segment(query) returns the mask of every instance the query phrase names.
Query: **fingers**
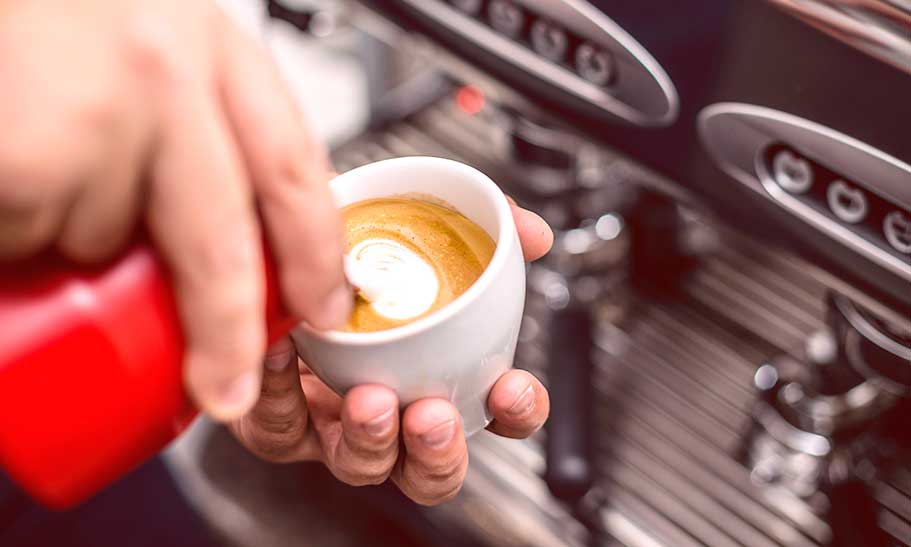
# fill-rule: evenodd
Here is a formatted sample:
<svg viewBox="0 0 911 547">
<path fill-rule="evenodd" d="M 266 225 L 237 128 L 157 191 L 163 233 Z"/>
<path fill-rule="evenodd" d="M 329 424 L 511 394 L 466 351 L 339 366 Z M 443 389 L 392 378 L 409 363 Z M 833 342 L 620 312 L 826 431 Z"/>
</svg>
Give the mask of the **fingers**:
<svg viewBox="0 0 911 547">
<path fill-rule="evenodd" d="M 81 181 L 88 173 L 87 164 L 98 158 L 85 159 L 93 153 L 92 147 L 85 148 L 84 143 L 64 149 L 51 160 L 47 158 L 47 152 L 33 142 L 28 145 L 22 144 L 20 140 L 47 138 L 41 131 L 26 131 L 26 123 L 15 124 L 11 122 L 10 134 L 16 135 L 16 139 L 0 140 L 0 260 L 15 260 L 27 257 L 50 245 L 56 240 Z M 0 101 L 4 100 L 4 93 L 0 90 Z M 0 106 L 0 117 L 5 113 Z"/>
<path fill-rule="evenodd" d="M 145 165 L 141 154 L 145 147 L 140 135 L 118 135 L 119 142 L 111 142 L 107 163 L 93 174 L 87 184 L 81 186 L 74 197 L 58 241 L 58 246 L 64 254 L 77 261 L 92 262 L 108 258 L 119 249 L 134 232 L 133 226 L 139 211 L 141 170 Z"/>
<path fill-rule="evenodd" d="M 513 438 L 526 438 L 542 427 L 548 416 L 550 407 L 548 393 L 540 381 L 527 371 L 519 370 L 511 370 L 502 376 L 493 387 L 488 398 L 488 407 L 495 420 L 488 426 L 489 430 L 501 436 Z"/>
<path fill-rule="evenodd" d="M 304 450 L 309 428 L 307 401 L 300 383 L 297 354 L 288 338 L 283 338 L 268 350 L 265 358 L 260 397 L 251 411 L 242 418 L 231 423 L 230 427 L 240 442 L 251 451 L 266 460 L 276 462 L 289 462 L 307 458 Z"/>
<path fill-rule="evenodd" d="M 23 259 L 37 252 L 49 244 L 55 237 L 63 220 L 65 207 L 58 198 L 57 203 L 37 205 L 26 205 L 19 207 L 6 202 L 0 209 L 0 260 L 11 261 Z M 7 184 L 0 179 L 0 185 Z"/>
<path fill-rule="evenodd" d="M 105 134 L 91 128 L 69 130 L 75 143 L 58 143 L 46 138 L 41 142 L 34 131 L 21 130 L 21 139 L 36 139 L 31 144 L 39 150 L 27 150 L 25 146 L 7 143 L 0 144 L 0 257 L 22 258 L 56 242 L 63 254 L 78 261 L 94 261 L 108 257 L 121 246 L 133 232 L 132 227 L 138 213 L 141 154 L 145 144 L 136 133 L 140 121 L 137 116 L 121 124 L 112 124 Z M 61 120 L 59 132 L 67 132 L 66 123 Z M 51 151 L 54 155 L 50 161 L 47 156 Z M 64 150 L 50 150 L 62 146 Z"/>
<path fill-rule="evenodd" d="M 546 221 L 534 212 L 519 207 L 512 198 L 507 196 L 511 206 L 514 220 L 522 246 L 525 259 L 528 263 L 544 256 L 550 249 L 553 243 L 553 233 Z"/>
<path fill-rule="evenodd" d="M 398 399 L 393 391 L 385 387 L 373 385 L 363 385 L 353 389 L 346 395 L 337 429 L 321 428 L 326 464 L 336 477 L 351 485 L 358 486 L 383 483 L 389 475 L 398 457 L 399 451 L 398 435 L 399 427 Z"/>
<path fill-rule="evenodd" d="M 0 74 L 16 75 L 4 80 L 4 85 L 0 85 L 0 119 L 4 119 L 4 137 L 0 138 L 0 259 L 21 259 L 51 245 L 56 241 L 78 190 L 90 183 L 90 175 L 106 162 L 103 136 L 83 119 L 97 116 L 88 102 L 67 96 L 67 100 L 61 100 L 48 90 L 53 89 L 60 93 L 59 86 L 47 86 L 49 72 L 30 48 L 25 59 L 10 58 L 9 43 L 5 51 L 3 42 L 10 27 L 0 28 Z"/>
<path fill-rule="evenodd" d="M 283 292 L 288 309 L 317 328 L 328 329 L 339 326 L 347 320 L 353 305 L 353 295 L 344 278 L 342 267 L 343 242 L 340 218 L 327 185 L 330 173 L 325 152 L 310 139 L 301 117 L 271 61 L 261 48 L 230 23 L 225 22 L 221 94 L 255 187 L 255 191 L 278 267 Z"/>
<path fill-rule="evenodd" d="M 163 99 L 161 139 L 152 169 L 147 224 L 160 252 L 169 267 L 187 344 L 184 367 L 186 383 L 195 401 L 215 419 L 225 421 L 240 417 L 252 407 L 259 393 L 261 360 L 265 347 L 263 270 L 260 238 L 252 198 L 239 155 L 215 100 L 201 84 L 197 90 L 192 79 L 179 87 L 181 91 Z"/>
<path fill-rule="evenodd" d="M 392 478 L 403 492 L 415 502 L 425 505 L 435 505 L 452 499 L 458 492 L 466 475 L 468 463 L 468 451 L 458 412 L 451 403 L 442 399 L 426 399 L 414 403 L 405 410 L 402 425 L 405 454 L 393 472 Z"/>
</svg>

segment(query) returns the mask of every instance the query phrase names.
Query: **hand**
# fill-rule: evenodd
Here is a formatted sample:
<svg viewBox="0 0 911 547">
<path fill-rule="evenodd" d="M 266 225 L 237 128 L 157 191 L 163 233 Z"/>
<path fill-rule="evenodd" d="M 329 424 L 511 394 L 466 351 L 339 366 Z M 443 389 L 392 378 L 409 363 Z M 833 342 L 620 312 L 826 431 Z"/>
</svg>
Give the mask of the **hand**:
<svg viewBox="0 0 911 547">
<path fill-rule="evenodd" d="M 391 478 L 405 494 L 418 503 L 432 505 L 447 501 L 459 491 L 467 470 L 468 452 L 457 410 L 447 400 L 425 399 L 407 406 L 400 421 L 397 396 L 391 389 L 375 385 L 365 385 L 352 389 L 344 399 L 330 390 L 300 362 L 289 339 L 285 339 L 270 348 L 266 359 L 260 400 L 250 413 L 229 426 L 239 441 L 260 457 L 274 462 L 322 461 L 337 478 L 351 485 L 379 484 Z M 513 370 L 503 375 L 494 386 L 488 398 L 488 407 L 494 418 L 488 429 L 499 435 L 515 438 L 526 438 L 542 426 L 549 413 L 549 397 L 542 384 L 527 371 Z M 549 228 L 540 217 L 513 204 L 513 212 L 526 260 L 537 259 L 549 250 L 553 237 Z"/>
<path fill-rule="evenodd" d="M 0 144 L 0 258 L 18 259 L 52 246 L 75 260 L 91 262 L 108 258 L 125 244 L 141 219 L 171 272 L 188 348 L 184 369 L 188 388 L 198 404 L 217 419 L 235 419 L 250 410 L 260 391 L 261 362 L 265 349 L 261 232 L 265 232 L 276 258 L 283 296 L 289 311 L 319 328 L 333 328 L 348 318 L 352 297 L 343 276 L 341 224 L 326 185 L 330 173 L 324 151 L 311 140 L 270 59 L 209 0 L 90 0 L 74 2 L 4 2 L 0 8 L 0 111 L 4 126 Z"/>
</svg>

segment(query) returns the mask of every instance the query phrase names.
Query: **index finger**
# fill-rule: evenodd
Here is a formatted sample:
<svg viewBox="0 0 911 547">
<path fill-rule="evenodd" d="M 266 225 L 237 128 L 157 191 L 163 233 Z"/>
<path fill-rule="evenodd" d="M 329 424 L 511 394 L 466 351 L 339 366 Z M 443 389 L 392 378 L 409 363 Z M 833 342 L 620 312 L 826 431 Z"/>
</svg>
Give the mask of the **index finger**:
<svg viewBox="0 0 911 547">
<path fill-rule="evenodd" d="M 157 156 L 153 160 L 147 223 L 157 246 L 170 269 L 187 344 L 184 367 L 185 378 L 191 395 L 202 408 L 219 421 L 242 416 L 255 402 L 259 392 L 260 372 L 259 362 L 265 348 L 263 272 L 258 230 L 253 203 L 240 161 L 216 102 L 203 83 L 191 78 L 179 91 L 166 98 L 162 118 L 162 134 Z"/>
<path fill-rule="evenodd" d="M 262 48 L 229 22 L 225 21 L 222 81 L 224 102 L 250 173 L 271 246 L 276 258 L 283 294 L 290 311 L 317 328 L 328 329 L 339 326 L 349 317 L 353 303 L 353 294 L 344 277 L 342 267 L 343 241 L 340 216 L 327 186 L 331 174 L 325 150 L 309 137 L 299 113 L 275 67 Z"/>
</svg>

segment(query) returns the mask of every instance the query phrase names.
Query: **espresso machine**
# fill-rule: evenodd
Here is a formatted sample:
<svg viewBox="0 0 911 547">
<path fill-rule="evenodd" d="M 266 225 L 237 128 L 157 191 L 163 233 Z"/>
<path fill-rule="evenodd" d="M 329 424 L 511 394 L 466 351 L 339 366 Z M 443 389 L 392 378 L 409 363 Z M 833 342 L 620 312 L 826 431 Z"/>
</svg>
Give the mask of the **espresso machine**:
<svg viewBox="0 0 911 547">
<path fill-rule="evenodd" d="M 331 23 L 357 27 L 371 80 L 370 128 L 332 151 L 339 172 L 392 156 L 431 155 L 458 159 L 485 172 L 522 205 L 540 213 L 556 230 L 553 253 L 528 267 L 529 292 L 515 364 L 543 378 L 552 396 L 552 415 L 544 431 L 524 442 L 481 433 L 470 440 L 471 465 L 463 490 L 454 501 L 435 508 L 416 507 L 390 488 L 368 488 L 344 499 L 347 510 L 360 503 L 409 531 L 421 546 L 910 547 L 911 530 L 911 2 L 898 0 L 361 0 L 348 2 L 270 2 L 270 14 L 308 33 L 323 34 Z M 312 485 L 311 466 L 294 479 Z M 346 488 L 324 480 L 320 493 Z"/>
</svg>

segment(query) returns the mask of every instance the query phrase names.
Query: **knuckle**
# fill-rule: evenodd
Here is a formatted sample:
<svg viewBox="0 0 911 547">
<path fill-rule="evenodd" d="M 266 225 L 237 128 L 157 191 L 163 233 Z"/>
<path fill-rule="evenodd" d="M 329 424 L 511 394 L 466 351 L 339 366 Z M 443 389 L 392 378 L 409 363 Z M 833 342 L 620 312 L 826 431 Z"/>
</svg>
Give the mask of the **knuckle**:
<svg viewBox="0 0 911 547">
<path fill-rule="evenodd" d="M 229 321 L 222 321 L 222 316 L 209 316 L 205 318 L 208 326 L 214 323 L 216 329 L 198 330 L 190 333 L 187 362 L 185 373 L 188 385 L 200 392 L 208 392 L 219 379 L 225 381 L 241 373 L 256 368 L 259 364 L 265 345 L 265 331 L 254 327 L 244 328 L 239 324 L 232 325 Z M 190 320 L 200 327 L 204 317 L 195 318 L 189 313 Z"/>
<path fill-rule="evenodd" d="M 0 215 L 4 216 L 0 224 L 0 256 L 4 259 L 16 259 L 23 258 L 37 252 L 49 244 L 53 238 L 53 228 L 47 223 L 42 221 L 38 215 L 15 219 L 0 210 Z"/>
<path fill-rule="evenodd" d="M 337 466 L 340 474 L 344 476 L 342 480 L 348 484 L 355 486 L 376 485 L 384 483 L 389 477 L 398 455 L 393 451 L 387 449 L 363 449 L 350 446 L 344 446 L 340 444 L 339 447 L 342 457 L 337 457 L 336 461 L 343 462 Z"/>
<path fill-rule="evenodd" d="M 315 253 L 313 260 L 313 265 L 314 269 L 326 275 L 342 271 L 342 264 L 339 256 L 327 250 L 322 250 L 324 251 Z M 334 277 L 331 281 L 335 281 Z"/>
<path fill-rule="evenodd" d="M 111 258 L 123 246 L 130 235 L 130 231 L 125 227 L 131 224 L 132 218 L 128 218 L 122 222 L 112 221 L 111 217 L 116 215 L 107 212 L 107 218 L 88 217 L 84 215 L 76 216 L 71 212 L 58 239 L 57 246 L 64 255 L 77 262 L 90 263 L 96 263 Z M 74 220 L 80 221 L 77 226 Z"/>
<path fill-rule="evenodd" d="M 82 143 L 81 148 L 84 154 L 92 159 L 103 156 L 103 149 L 111 143 L 112 136 L 123 135 L 124 118 L 120 115 L 122 100 L 118 95 L 115 87 L 104 87 L 94 83 L 79 87 L 71 92 L 69 110 L 71 118 L 64 121 L 64 125 L 70 132 L 64 131 L 44 142 L 57 142 L 63 146 L 64 141 Z"/>
<path fill-rule="evenodd" d="M 16 214 L 22 215 L 31 213 L 47 201 L 49 191 L 53 191 L 54 187 L 59 185 L 60 180 L 52 162 L 47 162 L 47 151 L 45 147 L 24 143 L 25 139 L 17 139 L 20 145 L 5 143 L 0 149 L 0 209 L 5 215 Z"/>
<path fill-rule="evenodd" d="M 428 506 L 433 506 L 441 504 L 451 500 L 456 496 L 461 489 L 462 485 L 462 481 L 451 480 L 444 483 L 428 483 L 426 480 L 410 477 L 405 479 L 405 483 L 402 489 L 405 494 L 415 502 L 421 505 Z"/>
<path fill-rule="evenodd" d="M 293 415 L 298 410 L 298 396 L 300 392 L 299 386 L 284 382 L 275 382 L 263 381 L 261 388 L 261 402 L 266 407 L 270 414 L 278 416 L 286 416 Z"/>
<path fill-rule="evenodd" d="M 260 358 L 264 347 L 264 334 L 261 328 L 256 328 L 255 320 L 261 312 L 263 296 L 259 285 L 255 281 L 257 273 L 251 266 L 247 267 L 246 260 L 226 257 L 214 257 L 221 252 L 210 252 L 208 257 L 197 260 L 185 260 L 184 267 L 190 270 L 180 282 L 184 283 L 187 294 L 196 294 L 196 302 L 218 320 L 220 329 L 226 334 L 217 338 L 219 345 L 223 347 L 227 357 L 245 362 Z"/>
<path fill-rule="evenodd" d="M 438 505 L 450 501 L 456 497 L 460 491 L 462 487 L 462 482 L 458 482 L 451 486 L 447 489 L 441 492 L 435 497 L 430 505 Z"/>
<path fill-rule="evenodd" d="M 225 362 L 237 364 L 237 369 L 225 366 L 226 372 L 232 372 L 236 370 L 247 370 L 258 366 L 265 348 L 265 333 L 262 327 L 255 326 L 254 319 L 256 315 L 251 311 L 256 308 L 248 303 L 227 306 L 220 315 L 219 320 L 223 320 L 224 329 L 221 335 L 215 333 L 212 348 Z"/>
<path fill-rule="evenodd" d="M 419 504 L 430 506 L 439 504 L 450 500 L 457 495 L 463 483 L 467 470 L 467 453 L 439 463 L 420 465 L 407 470 L 402 477 L 403 481 L 401 485 L 403 492 Z"/>
<path fill-rule="evenodd" d="M 306 414 L 302 410 L 303 402 L 298 399 L 297 393 L 280 400 L 270 400 L 264 397 L 260 398 L 260 404 L 254 412 L 261 430 L 265 433 L 280 436 L 301 436 L 306 428 Z"/>
<path fill-rule="evenodd" d="M 225 302 L 226 307 L 242 310 L 258 305 L 259 287 L 250 282 L 250 276 L 260 276 L 258 250 L 255 244 L 255 227 L 252 222 L 238 221 L 247 215 L 241 214 L 216 224 L 227 228 L 223 231 L 219 232 L 212 228 L 204 231 L 197 240 L 193 259 L 186 261 L 187 266 L 195 269 L 195 274 L 200 283 L 210 285 L 213 275 L 220 281 L 234 284 L 235 290 L 231 290 L 231 298 Z"/>
<path fill-rule="evenodd" d="M 120 246 L 120 242 L 114 243 L 107 240 L 102 241 L 96 240 L 90 240 L 83 237 L 73 237 L 68 233 L 64 233 L 59 240 L 58 247 L 64 255 L 74 261 L 82 263 L 98 263 L 113 257 L 116 253 Z"/>
<path fill-rule="evenodd" d="M 256 428 L 245 435 L 246 445 L 259 457 L 270 462 L 284 463 L 293 460 L 298 444 L 303 437 L 305 425 L 299 420 L 278 420 L 258 423 Z"/>
<path fill-rule="evenodd" d="M 391 470 L 390 466 L 380 463 L 362 463 L 358 465 L 337 465 L 333 470 L 333 474 L 341 481 L 352 486 L 363 486 L 383 484 L 389 477 Z"/>
<path fill-rule="evenodd" d="M 23 184 L 14 181 L 28 180 L 28 175 L 20 176 L 21 171 L 18 166 L 11 166 L 0 159 L 0 213 L 5 221 L 15 221 L 19 222 L 34 217 L 42 205 L 39 184 Z"/>
<path fill-rule="evenodd" d="M 265 153 L 262 166 L 264 180 L 261 181 L 264 197 L 280 202 L 286 197 L 288 192 L 299 191 L 306 191 L 310 186 L 302 155 L 303 148 L 296 139 L 289 137 L 283 138 L 277 136 L 270 142 L 264 144 Z"/>
<path fill-rule="evenodd" d="M 3 254 L 15 257 L 30 254 L 51 243 L 63 219 L 64 210 L 60 205 L 64 200 L 64 196 L 59 195 L 62 180 L 55 174 L 45 158 L 41 159 L 35 150 L 21 149 L 11 151 L 9 147 L 0 147 L 0 246 Z"/>
<path fill-rule="evenodd" d="M 423 465 L 425 466 L 421 473 L 426 480 L 431 483 L 444 483 L 459 477 L 464 474 L 465 458 L 462 456 L 459 457 Z"/>
<path fill-rule="evenodd" d="M 306 268 L 307 275 L 303 276 L 295 269 L 290 269 L 283 273 L 282 279 L 286 282 L 286 286 L 293 287 L 300 287 L 302 292 L 309 297 L 304 301 L 316 306 L 321 300 L 344 281 L 340 248 L 337 252 L 324 242 L 312 249 L 306 259 L 306 264 L 300 264 Z"/>
<path fill-rule="evenodd" d="M 119 115 L 123 101 L 114 86 L 91 81 L 87 83 L 80 82 L 68 88 L 63 96 L 43 94 L 26 98 L 14 98 L 10 101 L 19 106 L 12 112 L 4 112 L 7 123 L 6 131 L 16 137 L 0 142 L 0 181 L 4 187 L 15 185 L 21 191 L 31 189 L 42 192 L 61 190 L 94 172 L 107 157 L 106 148 L 122 135 L 123 117 Z"/>
<path fill-rule="evenodd" d="M 174 44 L 181 43 L 174 29 L 163 21 L 144 17 L 138 17 L 130 22 L 126 31 L 126 40 L 124 51 L 130 66 L 135 72 L 160 83 L 167 83 L 173 81 L 180 73 L 179 56 L 175 54 Z"/>
</svg>

